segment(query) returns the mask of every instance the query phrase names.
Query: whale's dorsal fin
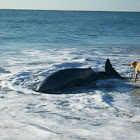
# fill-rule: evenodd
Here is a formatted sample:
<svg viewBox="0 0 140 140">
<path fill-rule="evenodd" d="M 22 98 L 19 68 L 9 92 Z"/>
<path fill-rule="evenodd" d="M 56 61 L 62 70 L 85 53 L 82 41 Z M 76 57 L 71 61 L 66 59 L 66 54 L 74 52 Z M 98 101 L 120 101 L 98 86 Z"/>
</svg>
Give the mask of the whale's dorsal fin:
<svg viewBox="0 0 140 140">
<path fill-rule="evenodd" d="M 105 68 L 105 72 L 110 76 L 114 78 L 122 78 L 118 73 L 112 66 L 112 64 L 111 64 L 109 59 L 106 60 Z"/>
</svg>

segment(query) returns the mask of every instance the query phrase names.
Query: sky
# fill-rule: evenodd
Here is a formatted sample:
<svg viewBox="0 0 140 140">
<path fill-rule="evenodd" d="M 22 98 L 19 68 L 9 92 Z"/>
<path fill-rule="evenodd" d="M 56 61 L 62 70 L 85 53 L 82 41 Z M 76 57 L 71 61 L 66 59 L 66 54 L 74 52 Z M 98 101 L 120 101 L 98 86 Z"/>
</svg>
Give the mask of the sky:
<svg viewBox="0 0 140 140">
<path fill-rule="evenodd" d="M 78 10 L 95 11 L 135 11 L 140 12 L 140 0 L 0 0 L 0 9 L 32 9 L 49 10 Z"/>
</svg>

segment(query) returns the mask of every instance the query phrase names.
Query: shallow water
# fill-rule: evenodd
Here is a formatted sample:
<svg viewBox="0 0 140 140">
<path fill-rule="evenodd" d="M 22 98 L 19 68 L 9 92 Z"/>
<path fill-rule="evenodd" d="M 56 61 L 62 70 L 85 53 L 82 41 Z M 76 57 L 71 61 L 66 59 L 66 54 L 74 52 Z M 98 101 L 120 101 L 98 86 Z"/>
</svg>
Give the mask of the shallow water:
<svg viewBox="0 0 140 140">
<path fill-rule="evenodd" d="M 139 13 L 85 12 L 32 11 L 0 10 L 0 13 L 2 18 L 0 22 L 1 33 L 0 57 L 1 61 L 0 66 L 0 114 L 0 130 L 1 140 L 32 140 L 30 139 L 37 140 L 55 139 L 66 140 L 91 140 L 95 139 L 100 140 L 105 140 L 109 139 L 113 140 L 124 139 L 136 140 L 140 138 L 140 82 L 133 83 L 134 69 L 130 69 L 130 62 L 134 60 L 140 61 L 139 54 L 140 37 L 139 26 L 140 21 L 138 20 Z M 36 86 L 47 76 L 54 72 L 64 68 L 79 67 L 83 68 L 90 67 L 95 71 L 100 71 L 104 70 L 105 60 L 109 58 L 114 68 L 118 71 L 120 75 L 128 78 L 128 81 L 115 79 L 101 80 L 96 82 L 96 88 L 86 89 L 80 89 L 68 94 L 56 95 L 43 94 L 35 92 Z"/>
</svg>

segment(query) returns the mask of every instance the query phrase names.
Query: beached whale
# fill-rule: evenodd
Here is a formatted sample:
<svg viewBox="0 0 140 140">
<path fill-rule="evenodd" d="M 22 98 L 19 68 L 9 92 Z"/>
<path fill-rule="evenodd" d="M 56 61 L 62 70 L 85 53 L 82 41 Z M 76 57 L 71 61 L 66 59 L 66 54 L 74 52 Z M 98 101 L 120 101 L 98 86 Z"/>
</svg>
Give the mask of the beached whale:
<svg viewBox="0 0 140 140">
<path fill-rule="evenodd" d="M 112 66 L 109 59 L 107 59 L 106 62 L 105 67 L 105 71 L 101 72 L 95 72 L 90 68 L 72 68 L 60 70 L 56 72 L 55 72 L 44 79 L 38 86 L 36 90 L 37 92 L 48 93 L 59 93 L 71 91 L 73 88 L 74 90 L 76 86 L 78 88 L 76 89 L 83 87 L 83 89 L 86 85 L 90 84 L 95 83 L 95 81 L 103 79 L 113 78 L 122 79 L 122 78 L 118 73 Z"/>
</svg>

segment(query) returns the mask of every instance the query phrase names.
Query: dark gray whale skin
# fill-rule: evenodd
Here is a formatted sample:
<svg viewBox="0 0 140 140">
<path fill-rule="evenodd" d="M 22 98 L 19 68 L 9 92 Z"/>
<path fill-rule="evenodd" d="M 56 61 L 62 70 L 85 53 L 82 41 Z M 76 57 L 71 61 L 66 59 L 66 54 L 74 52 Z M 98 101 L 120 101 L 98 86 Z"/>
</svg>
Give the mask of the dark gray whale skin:
<svg viewBox="0 0 140 140">
<path fill-rule="evenodd" d="M 118 73 L 112 66 L 109 59 L 107 59 L 106 62 L 105 67 L 105 71 L 101 72 L 95 72 L 90 68 L 72 68 L 60 70 L 56 72 L 53 73 L 44 79 L 38 86 L 36 90 L 38 92 L 40 92 L 50 94 L 57 94 L 67 92 L 75 88 L 73 87 L 77 87 L 77 89 L 83 87 L 84 89 L 85 85 L 87 85 L 91 84 L 98 80 L 104 79 L 115 78 L 120 79 L 124 79 Z"/>
</svg>

